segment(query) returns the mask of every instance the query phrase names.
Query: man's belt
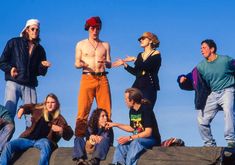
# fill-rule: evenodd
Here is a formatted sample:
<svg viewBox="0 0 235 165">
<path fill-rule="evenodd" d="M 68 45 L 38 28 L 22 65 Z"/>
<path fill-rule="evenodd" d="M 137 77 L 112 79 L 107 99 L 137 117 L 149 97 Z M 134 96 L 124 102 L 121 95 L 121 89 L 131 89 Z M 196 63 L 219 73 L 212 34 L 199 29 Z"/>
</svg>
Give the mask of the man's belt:
<svg viewBox="0 0 235 165">
<path fill-rule="evenodd" d="M 95 76 L 103 76 L 109 73 L 107 72 L 82 72 L 82 74 L 90 75 Z"/>
</svg>

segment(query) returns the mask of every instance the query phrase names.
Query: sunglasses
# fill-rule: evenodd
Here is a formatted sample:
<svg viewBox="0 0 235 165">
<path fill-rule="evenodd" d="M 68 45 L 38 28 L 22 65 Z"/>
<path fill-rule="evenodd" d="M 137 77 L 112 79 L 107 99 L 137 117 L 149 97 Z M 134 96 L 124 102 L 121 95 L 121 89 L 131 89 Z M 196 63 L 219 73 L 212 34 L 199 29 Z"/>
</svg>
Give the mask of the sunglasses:
<svg viewBox="0 0 235 165">
<path fill-rule="evenodd" d="M 145 36 L 141 37 L 137 40 L 139 41 L 144 40 L 149 37 L 143 37 Z"/>
<path fill-rule="evenodd" d="M 37 28 L 30 28 L 31 31 L 35 31 L 38 32 L 40 30 Z"/>
</svg>

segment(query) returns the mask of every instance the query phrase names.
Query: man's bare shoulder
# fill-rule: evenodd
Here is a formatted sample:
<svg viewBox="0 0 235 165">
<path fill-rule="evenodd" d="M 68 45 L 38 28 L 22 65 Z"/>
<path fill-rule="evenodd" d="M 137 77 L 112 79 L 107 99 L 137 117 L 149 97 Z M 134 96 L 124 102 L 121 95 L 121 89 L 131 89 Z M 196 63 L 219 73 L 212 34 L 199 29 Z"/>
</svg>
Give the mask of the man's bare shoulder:
<svg viewBox="0 0 235 165">
<path fill-rule="evenodd" d="M 76 45 L 80 47 L 82 47 L 82 46 L 87 44 L 88 43 L 88 39 L 84 39 L 80 41 L 78 41 Z"/>
<path fill-rule="evenodd" d="M 109 42 L 101 41 L 101 44 L 106 48 L 110 47 L 110 46 Z"/>
</svg>

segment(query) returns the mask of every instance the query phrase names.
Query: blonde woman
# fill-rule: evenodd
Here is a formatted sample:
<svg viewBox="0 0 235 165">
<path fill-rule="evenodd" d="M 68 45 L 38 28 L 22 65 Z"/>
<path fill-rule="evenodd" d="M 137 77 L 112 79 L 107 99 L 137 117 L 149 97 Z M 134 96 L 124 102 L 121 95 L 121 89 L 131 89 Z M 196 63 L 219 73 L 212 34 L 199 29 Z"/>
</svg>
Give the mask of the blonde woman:
<svg viewBox="0 0 235 165">
<path fill-rule="evenodd" d="M 2 165 L 7 165 L 11 163 L 11 156 L 13 153 L 23 151 L 29 148 L 34 147 L 40 150 L 40 159 L 38 163 L 40 165 L 48 165 L 49 163 L 50 156 L 53 150 L 58 147 L 57 143 L 62 137 L 66 140 L 70 140 L 73 135 L 73 131 L 64 118 L 60 113 L 60 104 L 57 96 L 53 94 L 49 94 L 45 99 L 44 103 L 40 104 L 26 104 L 20 107 L 17 114 L 18 118 L 21 118 L 23 114 L 32 114 L 32 125 L 25 130 L 20 136 L 20 138 L 14 140 L 9 142 L 4 149 L 1 156 L 0 163 Z"/>
</svg>

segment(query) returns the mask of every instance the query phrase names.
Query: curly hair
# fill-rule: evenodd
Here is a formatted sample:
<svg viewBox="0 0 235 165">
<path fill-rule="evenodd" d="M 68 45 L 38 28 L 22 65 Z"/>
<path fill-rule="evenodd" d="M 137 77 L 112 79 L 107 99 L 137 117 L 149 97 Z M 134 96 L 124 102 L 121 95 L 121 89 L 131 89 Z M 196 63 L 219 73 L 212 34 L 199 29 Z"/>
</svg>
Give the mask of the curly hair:
<svg viewBox="0 0 235 165">
<path fill-rule="evenodd" d="M 91 130 L 92 135 L 93 134 L 97 134 L 98 132 L 99 124 L 99 120 L 101 112 L 105 112 L 105 113 L 108 119 L 108 114 L 106 110 L 100 108 L 96 108 L 92 113 L 88 122 L 88 126 Z"/>
</svg>

